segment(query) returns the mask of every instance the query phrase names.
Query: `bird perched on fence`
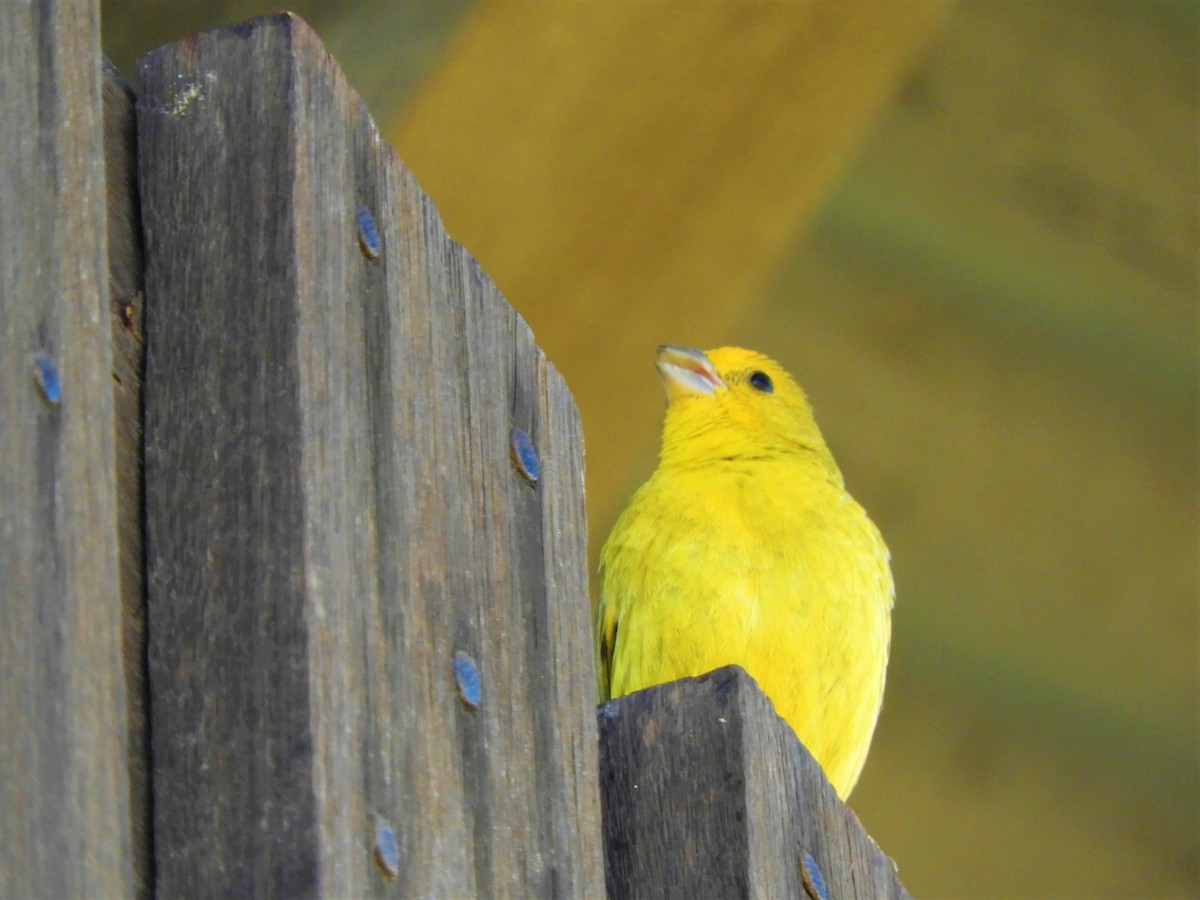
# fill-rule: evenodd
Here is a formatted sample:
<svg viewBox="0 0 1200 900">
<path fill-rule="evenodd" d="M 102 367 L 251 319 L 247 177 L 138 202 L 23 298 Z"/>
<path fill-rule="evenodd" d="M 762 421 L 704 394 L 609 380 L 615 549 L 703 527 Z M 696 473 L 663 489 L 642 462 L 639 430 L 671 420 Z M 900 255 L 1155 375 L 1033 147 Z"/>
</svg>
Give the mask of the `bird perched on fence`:
<svg viewBox="0 0 1200 900">
<path fill-rule="evenodd" d="M 840 796 L 847 797 L 861 773 L 881 705 L 889 647 L 894 590 L 887 549 L 875 525 L 845 490 L 842 476 L 816 424 L 804 393 L 778 363 L 756 352 L 731 347 L 707 351 L 659 346 L 657 365 L 668 398 L 658 467 L 621 513 L 602 550 L 599 599 L 596 614 L 597 658 L 601 700 L 736 663 L 749 673 L 820 764 Z"/>
</svg>

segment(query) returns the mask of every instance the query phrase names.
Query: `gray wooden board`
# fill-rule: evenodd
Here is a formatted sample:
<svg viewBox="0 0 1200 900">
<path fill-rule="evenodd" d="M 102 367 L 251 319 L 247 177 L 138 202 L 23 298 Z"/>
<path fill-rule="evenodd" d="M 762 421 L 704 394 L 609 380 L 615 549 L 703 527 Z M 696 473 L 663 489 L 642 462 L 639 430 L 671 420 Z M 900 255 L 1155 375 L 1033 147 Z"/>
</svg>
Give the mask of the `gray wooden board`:
<svg viewBox="0 0 1200 900">
<path fill-rule="evenodd" d="M 600 708 L 600 763 L 609 895 L 615 897 L 801 897 L 804 853 L 815 859 L 831 898 L 907 898 L 892 864 L 833 790 L 821 769 L 746 672 L 733 665 L 696 679 L 686 679 L 635 693 L 607 703 Z"/>
<path fill-rule="evenodd" d="M 105 192 L 97 2 L 0 3 L 0 320 L 0 601 L 0 897 L 127 897 L 132 889 L 128 790 L 125 763 L 125 710 L 122 681 L 111 349 L 106 288 Z M 36 354 L 58 375 L 58 401 L 34 378 Z"/>
<path fill-rule="evenodd" d="M 107 58 L 103 62 L 102 85 L 108 248 L 108 315 L 111 327 L 115 430 L 115 455 L 118 517 L 117 529 L 122 620 L 122 653 L 127 719 L 127 764 L 129 784 L 134 875 L 138 897 L 151 895 L 150 801 L 149 788 L 149 729 L 146 714 L 144 553 L 142 521 L 142 380 L 144 364 L 141 224 L 138 209 L 134 92 Z"/>
<path fill-rule="evenodd" d="M 139 63 L 139 164 L 147 262 L 146 497 L 156 874 L 159 895 L 367 896 L 596 895 L 603 891 L 579 420 L 565 384 L 534 344 L 531 333 L 465 251 L 447 238 L 433 205 L 378 135 L 364 108 L 305 23 L 282 13 L 161 48 Z M 528 431 L 541 455 L 541 481 L 530 485 L 514 471 L 508 444 L 513 425 Z M 483 698 L 474 710 L 459 698 L 452 661 L 459 650 L 475 659 Z M 375 259 L 360 250 L 356 205 L 372 213 L 381 246 Z M 396 835 L 398 854 L 392 879 L 374 859 L 378 826 Z"/>
</svg>

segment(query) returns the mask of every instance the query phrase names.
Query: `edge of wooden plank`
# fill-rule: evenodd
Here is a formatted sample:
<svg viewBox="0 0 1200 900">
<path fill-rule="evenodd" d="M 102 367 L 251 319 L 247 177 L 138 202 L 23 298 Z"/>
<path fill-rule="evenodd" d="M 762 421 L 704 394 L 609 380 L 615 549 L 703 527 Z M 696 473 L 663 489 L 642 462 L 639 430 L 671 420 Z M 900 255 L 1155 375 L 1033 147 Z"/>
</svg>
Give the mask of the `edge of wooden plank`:
<svg viewBox="0 0 1200 900">
<path fill-rule="evenodd" d="M 134 888 L 138 897 L 150 897 L 152 890 L 151 810 L 145 616 L 142 455 L 142 382 L 144 363 L 143 323 L 144 319 L 143 285 L 144 265 L 137 187 L 135 97 L 132 89 L 114 65 L 105 57 L 102 75 L 107 210 L 109 315 L 111 321 L 118 521 L 117 531 L 122 618 L 122 649 L 127 731 L 126 757 L 130 792 Z"/>
<path fill-rule="evenodd" d="M 744 896 L 804 896 L 804 871 L 814 860 L 831 897 L 909 897 L 897 877 L 895 868 L 832 788 L 821 769 L 744 669 L 731 665 L 702 676 L 639 691 L 602 705 L 598 710 L 608 887 L 611 896 L 639 895 L 651 885 L 670 884 L 681 895 L 705 896 L 714 890 Z"/>
</svg>

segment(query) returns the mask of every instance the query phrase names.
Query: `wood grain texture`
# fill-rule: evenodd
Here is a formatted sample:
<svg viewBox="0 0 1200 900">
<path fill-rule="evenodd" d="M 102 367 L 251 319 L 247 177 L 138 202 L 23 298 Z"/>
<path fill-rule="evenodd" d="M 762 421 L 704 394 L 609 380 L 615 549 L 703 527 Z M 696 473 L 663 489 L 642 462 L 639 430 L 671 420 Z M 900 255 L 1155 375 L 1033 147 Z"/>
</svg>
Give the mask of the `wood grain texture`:
<svg viewBox="0 0 1200 900">
<path fill-rule="evenodd" d="M 0 4 L 0 265 L 0 370 L 4 387 L 0 401 L 0 711 L 3 737 L 0 765 L 0 897 L 128 896 L 132 889 L 128 791 L 124 758 L 125 716 L 121 671 L 111 346 L 107 315 L 104 158 L 101 120 L 98 4 L 91 2 Z M 32 360 L 39 352 L 56 369 L 60 391 L 55 403 L 40 391 Z"/>
<path fill-rule="evenodd" d="M 535 329 L 541 345 L 567 376 L 588 428 L 590 517 L 598 537 L 637 480 L 629 435 L 651 435 L 662 408 L 652 369 L 652 348 L 661 343 L 713 347 L 753 306 L 768 277 L 826 195 L 929 35 L 936 30 L 946 5 L 940 0 L 909 0 L 887 3 L 477 3 L 391 134 L 395 145 L 442 211 L 451 232 L 471 250 Z"/>
<path fill-rule="evenodd" d="M 839 798 L 819 767 L 745 671 L 733 665 L 696 679 L 686 679 L 635 693 L 603 705 L 599 711 L 601 777 L 609 895 L 616 897 L 803 897 L 802 869 L 805 852 L 816 860 L 831 898 L 906 898 L 893 866 Z"/>
<path fill-rule="evenodd" d="M 108 309 L 111 328 L 115 427 L 114 431 L 118 519 L 117 532 L 122 620 L 122 655 L 127 721 L 126 756 L 129 787 L 135 886 L 138 896 L 149 897 L 151 890 L 152 855 L 150 833 L 151 817 L 149 783 L 149 727 L 147 718 L 144 565 L 142 455 L 142 382 L 144 366 L 143 252 L 138 199 L 134 92 L 107 58 L 103 61 L 102 86 L 108 249 Z"/>
<path fill-rule="evenodd" d="M 160 894 L 323 896 L 595 895 L 603 890 L 579 421 L 564 382 L 534 344 L 532 334 L 466 252 L 446 237 L 435 209 L 380 137 L 355 94 L 304 22 L 285 13 L 164 47 L 140 63 L 139 148 L 147 259 L 146 480 L 157 887 Z M 528 431 L 541 456 L 541 479 L 528 484 L 512 468 L 508 438 L 513 425 Z M 452 661 L 459 650 L 473 657 L 482 679 L 482 701 L 473 709 L 458 698 Z M 381 824 L 393 829 L 399 852 L 393 883 L 373 860 L 374 835 Z M 361 251 L 356 219 L 359 204 L 372 215 L 381 246 L 375 259 Z"/>
</svg>

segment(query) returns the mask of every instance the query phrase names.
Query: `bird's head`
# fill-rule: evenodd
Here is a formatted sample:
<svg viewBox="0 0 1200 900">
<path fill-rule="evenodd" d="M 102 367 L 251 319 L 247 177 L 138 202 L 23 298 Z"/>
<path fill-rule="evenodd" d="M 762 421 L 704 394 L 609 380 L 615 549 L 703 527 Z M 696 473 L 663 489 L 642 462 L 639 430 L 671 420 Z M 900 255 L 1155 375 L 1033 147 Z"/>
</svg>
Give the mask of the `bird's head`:
<svg viewBox="0 0 1200 900">
<path fill-rule="evenodd" d="M 718 460 L 771 458 L 784 454 L 798 454 L 828 470 L 840 482 L 840 475 L 814 419 L 812 409 L 803 391 L 780 364 L 760 353 L 731 346 L 707 351 L 661 345 L 657 351 L 657 367 L 669 401 L 663 427 L 662 462 L 669 464 L 701 464 Z"/>
</svg>

